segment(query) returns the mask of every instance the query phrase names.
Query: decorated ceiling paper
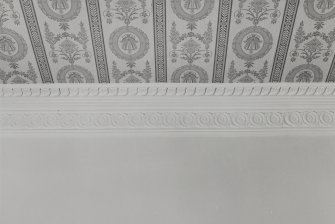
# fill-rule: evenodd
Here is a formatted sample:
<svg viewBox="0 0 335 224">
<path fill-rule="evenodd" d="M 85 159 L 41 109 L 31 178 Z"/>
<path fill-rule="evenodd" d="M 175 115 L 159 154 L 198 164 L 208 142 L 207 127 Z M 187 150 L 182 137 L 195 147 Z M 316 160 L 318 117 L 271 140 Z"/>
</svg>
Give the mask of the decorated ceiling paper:
<svg viewBox="0 0 335 224">
<path fill-rule="evenodd" d="M 161 82 L 185 83 L 282 82 L 335 82 L 335 0 L 0 0 L 0 83 L 8 84 L 15 83 L 138 83 Z"/>
</svg>

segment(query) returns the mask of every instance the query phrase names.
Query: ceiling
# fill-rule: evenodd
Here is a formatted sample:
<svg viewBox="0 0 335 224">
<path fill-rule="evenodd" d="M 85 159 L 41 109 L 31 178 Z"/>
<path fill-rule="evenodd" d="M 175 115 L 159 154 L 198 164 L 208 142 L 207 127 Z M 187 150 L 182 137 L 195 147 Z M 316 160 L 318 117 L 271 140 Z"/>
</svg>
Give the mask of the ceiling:
<svg viewBox="0 0 335 224">
<path fill-rule="evenodd" d="M 335 0 L 165 0 L 0 0 L 0 83 L 99 83 L 172 82 L 227 82 L 335 82 L 335 77 Z"/>
</svg>

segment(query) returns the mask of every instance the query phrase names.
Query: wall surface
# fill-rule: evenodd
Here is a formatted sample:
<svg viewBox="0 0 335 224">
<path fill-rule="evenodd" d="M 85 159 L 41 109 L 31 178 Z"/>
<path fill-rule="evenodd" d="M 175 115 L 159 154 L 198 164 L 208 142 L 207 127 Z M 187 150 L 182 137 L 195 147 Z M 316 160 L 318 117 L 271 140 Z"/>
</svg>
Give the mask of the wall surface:
<svg viewBox="0 0 335 224">
<path fill-rule="evenodd" d="M 101 224 L 220 224 L 224 223 L 235 224 L 333 224 L 335 220 L 335 140 L 331 137 L 316 137 L 218 138 L 186 137 L 159 137 L 103 136 L 95 137 L 87 135 L 57 135 L 19 136 L 11 137 L 4 135 L 0 138 L 1 187 L 0 196 L 0 224 L 90 224 L 94 223 Z"/>
<path fill-rule="evenodd" d="M 335 82 L 335 72 L 334 44 L 335 38 L 335 0 L 0 0 L 0 82 L 5 84 L 12 83 L 100 83 L 191 82 L 209 83 L 234 82 Z"/>
</svg>

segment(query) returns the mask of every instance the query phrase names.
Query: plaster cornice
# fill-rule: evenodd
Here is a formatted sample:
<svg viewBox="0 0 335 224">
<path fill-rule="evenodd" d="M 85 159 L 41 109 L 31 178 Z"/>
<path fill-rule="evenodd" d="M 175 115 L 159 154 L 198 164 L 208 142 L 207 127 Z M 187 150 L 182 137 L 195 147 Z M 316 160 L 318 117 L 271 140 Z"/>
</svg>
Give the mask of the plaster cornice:
<svg viewBox="0 0 335 224">
<path fill-rule="evenodd" d="M 112 96 L 229 96 L 287 96 L 335 96 L 335 85 L 322 83 L 316 84 L 298 84 L 294 83 L 290 84 L 286 83 L 282 83 L 274 84 L 271 83 L 267 84 L 195 84 L 191 85 L 181 84 L 100 84 L 82 84 L 78 85 L 74 84 L 28 85 L 0 85 L 0 97 L 11 97 L 15 96 L 20 97 L 81 97 Z"/>
<path fill-rule="evenodd" d="M 200 132 L 207 133 L 214 132 L 223 134 L 232 133 L 261 133 L 265 134 L 274 133 L 280 134 L 321 133 L 335 134 L 335 84 L 296 84 L 278 83 L 274 84 L 199 84 L 192 85 L 178 84 L 156 84 L 80 85 L 4 85 L 0 86 L 0 129 L 1 133 L 62 132 L 70 131 L 75 132 L 92 132 L 117 133 L 126 131 L 137 132 Z"/>
</svg>

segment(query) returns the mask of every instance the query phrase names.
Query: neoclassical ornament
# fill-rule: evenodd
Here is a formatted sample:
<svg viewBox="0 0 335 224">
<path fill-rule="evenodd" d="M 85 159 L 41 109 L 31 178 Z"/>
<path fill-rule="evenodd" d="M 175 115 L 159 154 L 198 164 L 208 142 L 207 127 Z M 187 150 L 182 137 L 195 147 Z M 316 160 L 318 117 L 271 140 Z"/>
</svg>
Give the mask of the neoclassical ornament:
<svg viewBox="0 0 335 224">
<path fill-rule="evenodd" d="M 186 61 L 190 64 L 204 57 L 204 60 L 207 64 L 210 60 L 211 55 L 212 57 L 212 53 L 210 50 L 210 45 L 213 40 L 213 30 L 211 21 L 207 24 L 207 30 L 203 34 L 191 32 L 180 34 L 176 27 L 176 23 L 174 21 L 172 24 L 172 28 L 170 32 L 170 40 L 173 45 L 172 46 L 173 50 L 170 52 L 170 56 L 172 59 L 172 63 L 177 62 L 177 59 L 180 58 Z M 179 47 L 178 49 L 178 45 L 182 45 Z"/>
<path fill-rule="evenodd" d="M 335 29 L 327 33 L 321 32 L 323 28 L 323 24 L 321 23 L 315 26 L 316 31 L 307 33 L 305 32 L 304 23 L 302 20 L 297 30 L 294 38 L 295 42 L 295 49 L 291 53 L 291 61 L 294 62 L 299 57 L 303 59 L 308 63 L 310 63 L 316 59 L 323 58 L 323 62 L 328 62 L 329 59 L 333 54 L 332 46 L 335 41 Z"/>
<path fill-rule="evenodd" d="M 252 0 L 249 4 L 248 8 L 244 8 L 244 4 L 247 0 L 239 0 L 239 8 L 235 13 L 236 23 L 239 24 L 241 23 L 244 17 L 248 20 L 252 22 L 254 26 L 257 26 L 260 22 L 265 20 L 271 18 L 271 23 L 273 24 L 277 23 L 278 18 L 281 16 L 281 12 L 278 10 L 279 6 L 279 1 L 281 0 L 272 0 L 273 4 L 273 8 L 270 8 L 270 3 L 266 0 Z"/>
<path fill-rule="evenodd" d="M 53 20 L 60 22 L 66 22 L 70 21 L 74 19 L 79 15 L 81 8 L 81 0 L 38 0 L 38 4 L 43 13 L 48 17 Z"/>
<path fill-rule="evenodd" d="M 264 64 L 263 68 L 262 68 L 258 71 L 251 69 L 252 66 L 251 66 L 246 69 L 239 71 L 236 70 L 234 61 L 232 61 L 228 73 L 228 78 L 230 83 L 236 82 L 237 83 L 263 83 L 265 78 L 266 78 L 268 71 L 268 61 L 265 61 Z"/>
<path fill-rule="evenodd" d="M 60 69 L 57 75 L 57 79 L 59 83 L 94 83 L 94 79 L 93 76 L 90 71 L 83 67 L 75 65 L 68 65 Z"/>
<path fill-rule="evenodd" d="M 196 65 L 188 64 L 190 65 L 185 65 L 179 68 L 175 71 L 174 71 L 172 75 L 171 82 L 176 83 L 208 83 L 208 75 L 206 71 L 202 68 Z"/>
<path fill-rule="evenodd" d="M 207 0 L 201 1 L 203 0 L 171 0 L 171 4 L 173 11 L 180 19 L 185 20 L 192 23 L 203 19 L 207 17 L 213 10 L 215 2 L 215 0 Z"/>
<path fill-rule="evenodd" d="M 58 63 L 59 58 L 63 60 L 67 61 L 71 64 L 73 64 L 77 61 L 84 58 L 86 63 L 90 63 L 91 53 L 88 51 L 87 46 L 89 39 L 83 23 L 81 21 L 80 26 L 80 30 L 78 34 L 68 33 L 69 28 L 70 30 L 69 24 L 65 23 L 60 23 L 60 29 L 64 31 L 60 34 L 56 34 L 50 31 L 49 25 L 45 22 L 45 32 L 46 40 L 50 45 L 51 50 L 49 55 L 54 63 Z"/>
<path fill-rule="evenodd" d="M 285 9 L 283 15 L 282 25 L 279 34 L 275 56 L 273 61 L 273 65 L 270 80 L 270 82 L 279 82 L 281 81 L 286 62 L 287 55 L 289 51 L 289 48 L 297 14 L 299 9 L 299 5 L 300 1 L 298 0 L 294 0 L 290 1 L 287 1 Z"/>
<path fill-rule="evenodd" d="M 304 5 L 304 9 L 307 16 L 311 19 L 312 19 L 316 21 L 326 21 L 335 18 L 335 4 L 334 0 L 305 0 Z"/>
<path fill-rule="evenodd" d="M 109 44 L 111 50 L 118 58 L 123 59 L 130 62 L 133 62 L 142 58 L 146 55 L 149 49 L 149 40 L 147 35 L 141 30 L 135 27 L 129 26 L 124 26 L 117 29 L 110 35 Z"/>
<path fill-rule="evenodd" d="M 123 71 L 121 71 L 118 67 L 115 61 L 113 61 L 112 70 L 112 75 L 116 82 L 117 83 L 149 83 L 152 76 L 152 75 L 150 64 L 148 60 L 146 63 L 146 65 L 143 71 L 136 71 L 132 66 L 129 70 Z"/>
<path fill-rule="evenodd" d="M 8 21 L 11 20 L 13 21 L 15 25 L 19 25 L 20 23 L 20 15 L 18 11 L 17 12 L 14 6 L 13 1 L 14 0 L 3 0 L 1 1 L 0 2 L 0 26 L 1 28 L 3 24 Z"/>
<path fill-rule="evenodd" d="M 26 25 L 26 29 L 29 36 L 31 45 L 31 49 L 33 50 L 38 68 L 42 83 L 54 83 L 53 76 L 50 68 L 45 46 L 43 38 L 41 32 L 35 7 L 34 6 L 34 2 L 31 0 L 26 0 L 24 1 L 20 0 L 21 11 L 25 21 Z"/>
<path fill-rule="evenodd" d="M 166 37 L 167 33 L 166 29 L 167 13 L 167 2 L 164 0 L 157 0 L 152 2 L 153 10 L 153 15 L 155 16 L 153 22 L 154 49 L 155 57 L 155 66 L 156 82 L 167 82 L 167 39 Z"/>
<path fill-rule="evenodd" d="M 16 63 L 10 63 L 9 67 L 12 69 L 13 69 L 13 71 L 7 72 L 3 71 L 0 67 L 0 80 L 2 80 L 3 84 L 29 84 L 36 83 L 37 75 L 31 63 L 32 62 L 28 62 L 28 67 L 29 69 L 25 72 L 19 71 L 19 65 Z"/>
<path fill-rule="evenodd" d="M 112 1 L 114 0 L 105 0 L 107 9 L 102 13 L 106 17 L 107 21 L 106 22 L 110 24 L 113 22 L 114 17 L 119 20 L 123 22 L 128 26 L 132 21 L 137 19 L 137 18 L 141 17 L 144 24 L 148 23 L 148 19 L 150 15 L 150 10 L 146 9 L 147 5 L 146 0 L 138 0 L 139 3 L 140 1 L 140 7 L 139 4 L 135 2 L 137 1 L 129 0 L 119 0 L 115 2 L 115 7 L 112 7 Z"/>
<path fill-rule="evenodd" d="M 233 41 L 232 45 L 234 53 L 241 59 L 248 61 L 253 61 L 261 58 L 268 54 L 273 44 L 273 39 L 271 33 L 267 29 L 257 26 L 253 26 L 244 29 L 237 34 Z"/>
<path fill-rule="evenodd" d="M 6 61 L 11 62 L 15 62 L 19 61 L 25 57 L 27 53 L 27 45 L 23 37 L 19 34 L 13 30 L 1 27 L 0 28 L 0 59 Z"/>
<path fill-rule="evenodd" d="M 311 64 L 304 64 L 298 66 L 289 72 L 286 78 L 285 77 L 285 82 L 308 82 L 306 83 L 315 82 L 321 82 L 323 78 L 323 72 L 321 68 L 315 65 Z"/>
</svg>

